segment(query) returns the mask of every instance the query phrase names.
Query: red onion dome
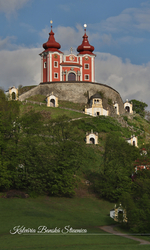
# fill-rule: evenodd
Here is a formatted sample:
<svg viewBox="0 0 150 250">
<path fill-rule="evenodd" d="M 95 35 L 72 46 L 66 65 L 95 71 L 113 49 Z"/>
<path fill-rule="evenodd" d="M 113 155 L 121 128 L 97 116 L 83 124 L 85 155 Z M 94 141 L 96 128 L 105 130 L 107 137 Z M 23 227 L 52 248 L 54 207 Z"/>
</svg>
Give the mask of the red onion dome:
<svg viewBox="0 0 150 250">
<path fill-rule="evenodd" d="M 43 48 L 46 50 L 51 51 L 56 51 L 61 52 L 58 50 L 62 47 L 61 46 L 57 41 L 56 43 L 54 36 L 54 32 L 52 30 L 52 25 L 51 27 L 51 32 L 49 34 L 49 38 L 47 42 L 43 44 Z"/>
<path fill-rule="evenodd" d="M 84 34 L 82 43 L 79 47 L 78 45 L 77 51 L 80 53 L 78 54 L 94 54 L 92 52 L 94 51 L 94 47 L 89 44 L 88 37 L 86 34 L 86 28 L 85 30 L 85 34 Z"/>
</svg>

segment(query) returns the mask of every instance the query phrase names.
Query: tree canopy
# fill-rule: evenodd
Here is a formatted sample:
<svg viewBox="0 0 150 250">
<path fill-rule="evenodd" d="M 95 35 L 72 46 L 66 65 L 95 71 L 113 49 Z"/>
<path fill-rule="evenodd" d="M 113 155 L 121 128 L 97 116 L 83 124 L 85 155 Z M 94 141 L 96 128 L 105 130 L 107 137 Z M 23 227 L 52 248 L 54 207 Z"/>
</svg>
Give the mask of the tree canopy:
<svg viewBox="0 0 150 250">
<path fill-rule="evenodd" d="M 41 114 L 37 112 L 31 111 L 20 116 L 19 101 L 7 101 L 4 93 L 0 90 L 0 167 L 0 188 L 1 190 L 13 188 L 24 190 L 33 195 L 43 193 L 54 195 L 70 196 L 74 195 L 74 188 L 76 184 L 76 180 L 74 177 L 76 170 L 82 165 L 82 147 L 83 143 L 80 139 L 68 117 L 64 116 L 59 117 L 59 119 L 52 119 L 46 124 L 44 124 Z"/>
<path fill-rule="evenodd" d="M 145 117 L 145 108 L 149 106 L 145 103 L 144 102 L 133 99 L 129 102 L 132 102 L 133 106 L 133 111 L 134 111 L 142 117 Z"/>
<path fill-rule="evenodd" d="M 130 188 L 132 182 L 131 175 L 134 170 L 132 163 L 138 156 L 139 154 L 139 150 L 135 147 L 130 145 L 123 139 L 119 137 L 118 136 L 118 135 L 114 133 L 109 133 L 106 139 L 105 146 L 104 160 L 103 167 L 98 175 L 91 180 L 93 184 L 94 191 L 101 197 L 102 197 L 111 201 L 118 201 L 124 191 L 129 192 Z"/>
</svg>

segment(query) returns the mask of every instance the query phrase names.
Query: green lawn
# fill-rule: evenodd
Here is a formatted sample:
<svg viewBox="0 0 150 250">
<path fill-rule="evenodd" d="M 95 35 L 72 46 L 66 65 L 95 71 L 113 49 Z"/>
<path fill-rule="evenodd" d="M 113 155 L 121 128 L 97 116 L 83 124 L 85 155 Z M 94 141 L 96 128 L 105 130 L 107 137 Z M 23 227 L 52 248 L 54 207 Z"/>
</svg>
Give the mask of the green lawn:
<svg viewBox="0 0 150 250">
<path fill-rule="evenodd" d="M 54 119 L 62 115 L 64 115 L 68 116 L 68 117 L 73 119 L 83 117 L 88 117 L 88 115 L 83 114 L 85 113 L 80 113 L 70 110 L 63 109 L 58 107 L 59 108 L 47 107 L 43 105 L 41 106 L 37 104 L 27 103 L 28 104 L 21 105 L 20 108 L 21 114 L 31 111 L 31 110 L 35 110 L 35 112 L 42 112 L 42 113 L 44 112 L 46 116 L 46 113 L 49 114 L 49 117 Z"/>
<path fill-rule="evenodd" d="M 108 234 L 99 229 L 99 226 L 106 225 L 110 225 L 114 223 L 112 219 L 109 216 L 109 210 L 115 205 L 106 201 L 102 201 L 95 198 L 78 198 L 76 197 L 72 199 L 65 198 L 45 197 L 39 197 L 35 199 L 30 198 L 26 199 L 22 199 L 16 198 L 12 199 L 0 198 L 0 221 L 1 225 L 0 230 L 0 250 L 7 249 L 11 250 L 14 249 L 40 249 L 44 250 L 49 249 L 76 249 L 88 250 L 109 249 L 123 249 L 121 250 L 129 249 L 149 249 L 149 245 L 139 245 L 138 242 L 118 236 Z M 67 225 L 75 229 L 81 229 L 79 228 L 87 229 L 87 234 L 81 235 L 68 234 L 64 235 L 62 234 L 33 235 L 15 234 L 11 236 L 10 231 L 14 227 L 19 225 L 28 228 L 33 228 L 37 230 L 40 225 L 46 226 L 48 229 L 57 228 L 63 229 Z"/>
</svg>

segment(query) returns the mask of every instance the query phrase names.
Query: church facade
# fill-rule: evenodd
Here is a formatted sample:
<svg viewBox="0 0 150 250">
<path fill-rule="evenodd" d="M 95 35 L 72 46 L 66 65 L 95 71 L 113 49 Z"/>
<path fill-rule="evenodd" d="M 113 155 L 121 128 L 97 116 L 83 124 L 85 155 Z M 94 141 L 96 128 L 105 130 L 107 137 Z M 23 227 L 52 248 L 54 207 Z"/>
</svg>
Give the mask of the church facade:
<svg viewBox="0 0 150 250">
<path fill-rule="evenodd" d="M 86 33 L 86 28 L 83 38 L 82 44 L 78 46 L 77 51 L 80 52 L 76 55 L 72 53 L 72 51 L 73 51 L 71 47 L 71 52 L 69 55 L 64 55 L 64 53 L 60 51 L 61 45 L 57 42 L 55 40 L 54 33 L 51 25 L 51 32 L 49 33 L 49 37 L 47 42 L 43 44 L 44 51 L 40 54 L 41 58 L 41 81 L 42 83 L 46 82 L 50 82 L 71 81 L 76 81 L 95 82 L 95 57 L 96 55 L 92 52 L 94 51 L 94 47 L 90 45 L 87 34 Z"/>
<path fill-rule="evenodd" d="M 120 95 L 118 91 L 107 85 L 95 81 L 95 58 L 96 56 L 93 52 L 94 48 L 89 42 L 88 37 L 86 33 L 86 25 L 84 25 L 84 30 L 83 39 L 81 45 L 77 46 L 77 54 L 73 54 L 73 48 L 70 49 L 70 54 L 66 55 L 60 50 L 61 46 L 55 39 L 54 33 L 51 25 L 51 30 L 47 42 L 43 44 L 44 51 L 40 53 L 41 61 L 41 80 L 40 84 L 36 87 L 18 97 L 21 102 L 33 95 L 44 95 L 49 97 L 47 104 L 50 107 L 58 107 L 59 100 L 85 104 L 85 113 L 94 116 L 104 115 L 106 116 L 115 114 L 116 115 L 127 113 L 132 114 L 132 105 L 128 101 L 124 104 Z M 101 98 L 99 95 L 102 94 Z"/>
</svg>

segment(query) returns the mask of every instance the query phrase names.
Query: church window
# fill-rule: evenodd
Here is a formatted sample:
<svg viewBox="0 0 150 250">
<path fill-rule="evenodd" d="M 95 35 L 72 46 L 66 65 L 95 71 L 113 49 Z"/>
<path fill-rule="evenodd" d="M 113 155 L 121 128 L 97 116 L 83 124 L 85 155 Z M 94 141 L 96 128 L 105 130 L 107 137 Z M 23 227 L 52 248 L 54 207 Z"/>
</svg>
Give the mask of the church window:
<svg viewBox="0 0 150 250">
<path fill-rule="evenodd" d="M 58 62 L 56 61 L 54 61 L 54 67 L 58 67 Z"/>
<path fill-rule="evenodd" d="M 85 76 L 85 80 L 89 80 L 89 75 L 86 74 Z"/>
<path fill-rule="evenodd" d="M 58 78 L 58 73 L 54 73 L 54 78 Z"/>
<path fill-rule="evenodd" d="M 44 62 L 44 68 L 47 68 L 47 64 L 48 63 Z"/>
<path fill-rule="evenodd" d="M 85 64 L 84 67 L 85 65 L 85 69 L 89 69 L 89 64 Z"/>
</svg>

